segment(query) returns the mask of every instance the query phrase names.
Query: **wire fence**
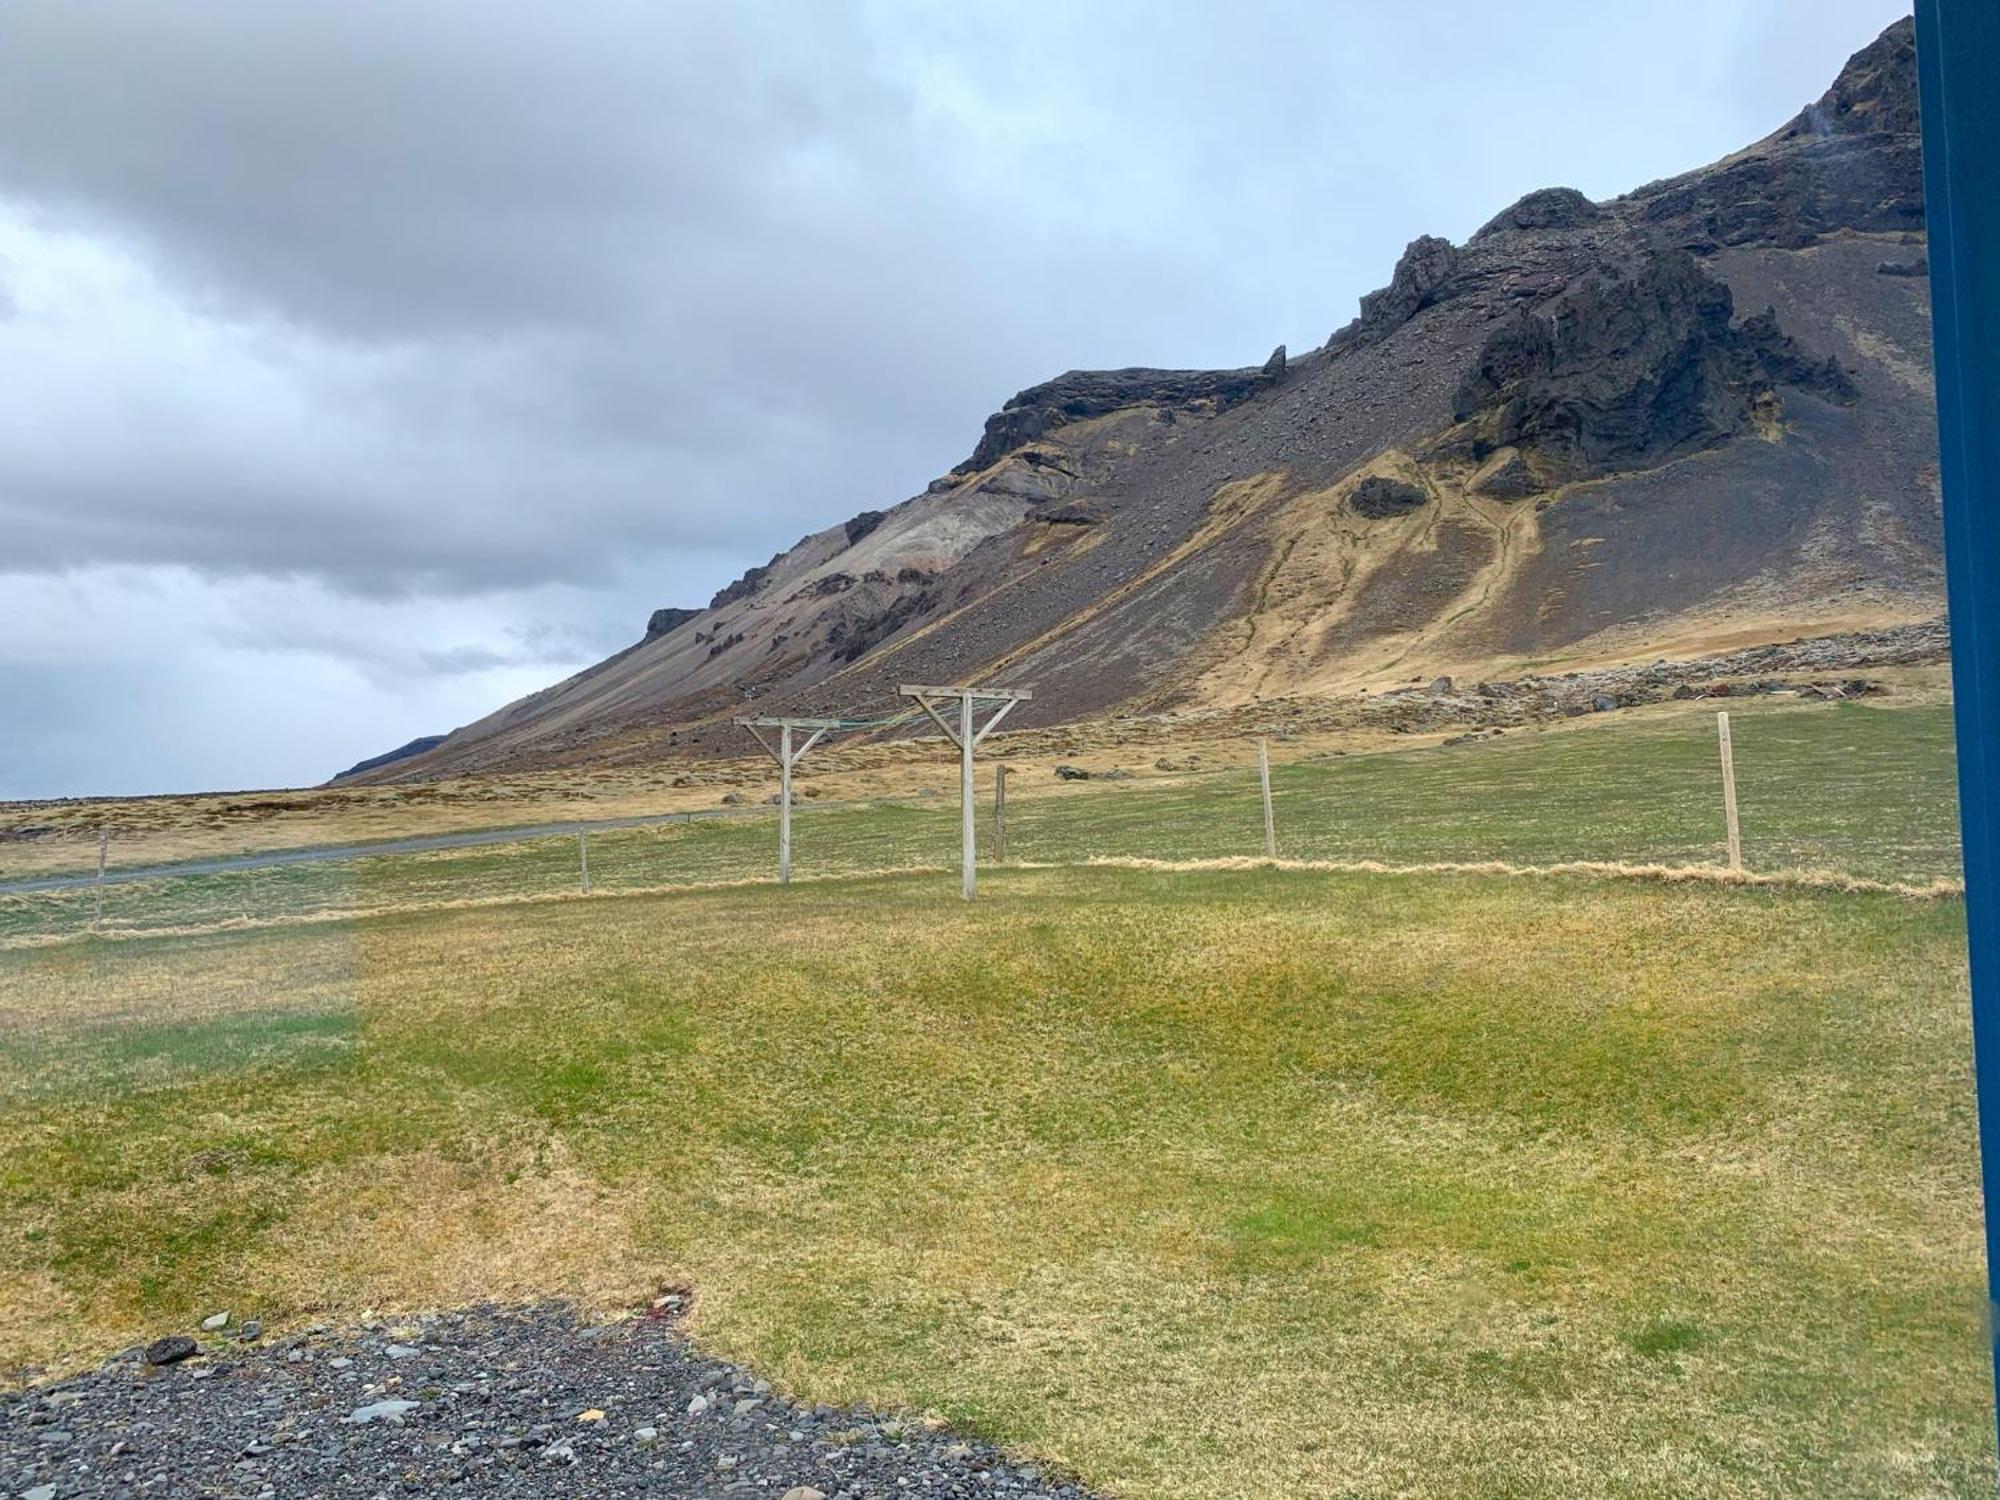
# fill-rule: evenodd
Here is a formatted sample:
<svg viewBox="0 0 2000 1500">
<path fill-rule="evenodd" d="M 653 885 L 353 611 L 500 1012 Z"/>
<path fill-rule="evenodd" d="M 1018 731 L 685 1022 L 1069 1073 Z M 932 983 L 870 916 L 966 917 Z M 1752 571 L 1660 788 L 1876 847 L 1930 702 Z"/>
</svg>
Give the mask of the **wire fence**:
<svg viewBox="0 0 2000 1500">
<path fill-rule="evenodd" d="M 1584 861 L 1718 867 L 1727 860 L 1721 764 L 1714 719 L 1683 715 L 1607 733 L 1550 731 L 1468 736 L 1441 746 L 1370 753 L 1303 752 L 1279 736 L 1271 740 L 1270 810 L 1280 860 L 1406 864 L 1495 861 L 1534 866 Z M 776 807 L 753 807 L 735 815 L 537 835 L 516 841 L 10 892 L 0 885 L 0 944 L 88 935 L 133 935 L 566 894 L 595 895 L 776 879 Z M 1921 884 L 1955 877 L 1959 869 L 1949 708 L 1846 705 L 1814 710 L 1736 711 L 1736 777 L 1745 864 L 1754 871 L 1835 871 L 1872 880 Z M 1198 752 L 1060 774 L 1045 758 L 1019 763 L 997 738 L 979 766 L 977 824 L 983 870 L 996 872 L 995 773 L 1009 767 L 1004 840 L 1008 866 L 1081 865 L 1097 859 L 1213 860 L 1266 854 L 1265 802 L 1253 745 L 1234 746 L 1230 764 L 1210 767 Z M 796 879 L 958 866 L 960 809 L 956 792 L 834 805 L 797 800 L 792 852 Z"/>
</svg>

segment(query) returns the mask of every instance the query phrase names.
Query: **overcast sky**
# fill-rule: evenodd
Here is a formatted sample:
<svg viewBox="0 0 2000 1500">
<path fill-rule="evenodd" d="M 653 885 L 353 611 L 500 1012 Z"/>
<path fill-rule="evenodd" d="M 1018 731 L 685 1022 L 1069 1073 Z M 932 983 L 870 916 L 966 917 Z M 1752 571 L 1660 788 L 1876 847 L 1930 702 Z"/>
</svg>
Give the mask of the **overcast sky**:
<svg viewBox="0 0 2000 1500">
<path fill-rule="evenodd" d="M 306 784 L 421 733 L 446 730 L 634 640 L 653 606 L 693 603 L 806 532 L 913 494 L 972 450 L 984 416 L 1018 389 L 1071 367 L 1238 365 L 1320 344 L 1420 232 L 1462 238 L 1523 191 L 1563 183 L 1600 198 L 1711 160 L 1769 131 L 1822 90 L 1847 56 L 1908 8 L 1904 0 L 1693 0 L 1647 8 L 1581 0 L 1301 0 L 1203 4 L 588 0 L 6 0 L 0 28 L 0 798 Z"/>
</svg>

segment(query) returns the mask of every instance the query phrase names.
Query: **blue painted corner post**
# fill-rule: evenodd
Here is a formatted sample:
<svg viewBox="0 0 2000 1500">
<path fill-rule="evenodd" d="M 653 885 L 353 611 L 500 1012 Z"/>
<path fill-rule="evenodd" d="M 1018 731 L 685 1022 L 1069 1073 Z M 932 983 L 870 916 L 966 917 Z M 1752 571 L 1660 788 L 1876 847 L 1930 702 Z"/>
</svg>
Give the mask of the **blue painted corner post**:
<svg viewBox="0 0 2000 1500">
<path fill-rule="evenodd" d="M 2000 1265 L 2000 960 L 2000 5 L 1993 0 L 1917 0 L 1916 17 L 1947 581 L 1953 672 L 1988 1269 L 1988 1336 L 1997 1328 L 1995 1267 Z"/>
</svg>

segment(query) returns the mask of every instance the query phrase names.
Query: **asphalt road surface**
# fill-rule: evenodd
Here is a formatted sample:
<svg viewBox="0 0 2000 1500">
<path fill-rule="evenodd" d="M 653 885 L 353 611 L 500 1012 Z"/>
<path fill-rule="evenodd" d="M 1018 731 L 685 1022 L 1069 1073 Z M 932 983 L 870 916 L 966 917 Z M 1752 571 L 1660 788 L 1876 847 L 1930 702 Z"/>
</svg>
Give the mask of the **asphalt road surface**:
<svg viewBox="0 0 2000 1500">
<path fill-rule="evenodd" d="M 619 818 L 572 821 L 450 833 L 339 845 L 317 846 L 142 867 L 107 868 L 102 880 L 107 885 L 314 863 L 334 862 L 576 835 L 585 831 L 614 830 L 758 813 L 760 808 L 710 809 Z M 94 873 L 0 881 L 0 895 L 33 893 L 87 887 L 98 881 Z M 844 804 L 823 801 L 816 805 L 822 808 Z"/>
</svg>

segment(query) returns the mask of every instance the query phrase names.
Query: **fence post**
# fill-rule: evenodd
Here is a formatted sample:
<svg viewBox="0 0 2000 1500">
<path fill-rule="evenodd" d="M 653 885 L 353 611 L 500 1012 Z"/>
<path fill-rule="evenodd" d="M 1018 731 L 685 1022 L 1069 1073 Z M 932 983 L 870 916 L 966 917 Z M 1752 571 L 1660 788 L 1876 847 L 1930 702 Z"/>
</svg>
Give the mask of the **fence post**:
<svg viewBox="0 0 2000 1500">
<path fill-rule="evenodd" d="M 578 835 L 579 851 L 580 883 L 581 894 L 588 896 L 590 892 L 590 884 L 587 843 L 588 829 L 579 829 Z"/>
<path fill-rule="evenodd" d="M 108 852 L 108 831 L 100 825 L 98 845 L 98 858 L 93 892 L 94 900 L 93 930 L 101 927 L 102 915 L 102 896 Z"/>
<path fill-rule="evenodd" d="M 1277 854 L 1274 815 L 1271 789 L 1267 739 L 1260 738 L 1258 748 L 1258 759 L 1262 800 L 1265 854 L 1268 859 L 1276 860 Z"/>
<path fill-rule="evenodd" d="M 1717 715 L 1727 843 L 1728 867 L 1733 872 L 1739 872 L 1743 869 L 1738 807 L 1733 762 L 1733 750 L 1729 713 L 1721 710 Z"/>
<path fill-rule="evenodd" d="M 994 814 L 995 820 L 994 855 L 995 863 L 1004 863 L 1006 859 L 1006 822 L 1005 789 L 1008 769 L 1003 763 L 995 766 L 996 776 Z"/>
</svg>

